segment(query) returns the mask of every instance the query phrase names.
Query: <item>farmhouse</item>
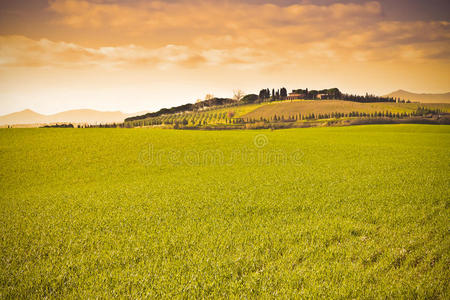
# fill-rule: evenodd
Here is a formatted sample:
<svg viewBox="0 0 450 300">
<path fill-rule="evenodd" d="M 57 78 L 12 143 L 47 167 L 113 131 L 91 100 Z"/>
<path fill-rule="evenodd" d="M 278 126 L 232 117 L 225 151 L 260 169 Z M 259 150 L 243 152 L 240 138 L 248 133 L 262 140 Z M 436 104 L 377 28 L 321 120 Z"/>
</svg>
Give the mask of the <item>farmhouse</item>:
<svg viewBox="0 0 450 300">
<path fill-rule="evenodd" d="M 304 99 L 305 97 L 305 95 L 304 94 L 294 93 L 289 93 L 289 94 L 286 98 L 287 100 L 291 100 Z"/>
</svg>

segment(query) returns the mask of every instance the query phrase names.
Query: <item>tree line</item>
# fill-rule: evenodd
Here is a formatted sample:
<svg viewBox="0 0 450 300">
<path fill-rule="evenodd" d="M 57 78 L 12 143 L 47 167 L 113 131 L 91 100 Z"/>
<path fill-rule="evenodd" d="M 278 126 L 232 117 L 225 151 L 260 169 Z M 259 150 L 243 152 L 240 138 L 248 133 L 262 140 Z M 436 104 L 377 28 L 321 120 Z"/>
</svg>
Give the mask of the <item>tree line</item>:
<svg viewBox="0 0 450 300">
<path fill-rule="evenodd" d="M 399 118 L 405 118 L 415 116 L 415 113 L 397 112 L 385 111 L 367 112 L 363 112 L 354 111 L 345 113 L 343 112 L 319 113 L 313 113 L 303 114 L 301 113 L 293 115 L 286 116 L 282 115 L 274 115 L 268 118 L 264 117 L 256 118 L 248 118 L 244 119 L 244 123 L 250 123 L 263 122 L 267 123 L 276 122 L 293 122 L 307 120 L 332 119 L 346 118 L 357 117 L 363 117 L 376 118 L 380 117 Z"/>
<path fill-rule="evenodd" d="M 365 103 L 372 102 L 399 102 L 404 103 L 406 101 L 390 97 L 382 97 L 366 93 L 366 95 L 364 96 L 343 93 L 337 88 L 326 89 L 320 90 L 310 90 L 307 88 L 305 89 L 296 89 L 292 90 L 292 94 L 297 94 L 299 99 L 312 100 L 341 100 L 348 101 Z M 286 100 L 288 96 L 286 88 L 282 88 L 277 90 L 273 89 L 271 93 L 269 89 L 261 89 L 258 97 L 260 101 L 265 101 L 269 100 L 271 101 Z"/>
</svg>

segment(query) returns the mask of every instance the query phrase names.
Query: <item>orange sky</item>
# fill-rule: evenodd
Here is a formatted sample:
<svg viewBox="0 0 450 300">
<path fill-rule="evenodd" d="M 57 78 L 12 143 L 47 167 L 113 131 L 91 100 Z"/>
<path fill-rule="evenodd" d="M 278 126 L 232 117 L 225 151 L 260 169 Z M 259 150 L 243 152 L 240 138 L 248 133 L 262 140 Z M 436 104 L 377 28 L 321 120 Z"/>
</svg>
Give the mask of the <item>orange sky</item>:
<svg viewBox="0 0 450 300">
<path fill-rule="evenodd" d="M 266 87 L 309 88 L 337 87 L 346 92 L 384 94 L 400 88 L 420 92 L 448 92 L 450 84 L 450 24 L 447 1 L 431 0 L 426 7 L 418 1 L 391 0 L 375 1 L 282 1 L 178 1 L 98 0 L 84 1 L 62 0 L 0 1 L 0 114 L 30 108 L 42 113 L 51 113 L 74 108 L 89 108 L 130 112 L 155 109 L 194 101 L 209 93 L 219 96 L 231 96 L 233 89 L 239 88 L 249 93 Z"/>
</svg>

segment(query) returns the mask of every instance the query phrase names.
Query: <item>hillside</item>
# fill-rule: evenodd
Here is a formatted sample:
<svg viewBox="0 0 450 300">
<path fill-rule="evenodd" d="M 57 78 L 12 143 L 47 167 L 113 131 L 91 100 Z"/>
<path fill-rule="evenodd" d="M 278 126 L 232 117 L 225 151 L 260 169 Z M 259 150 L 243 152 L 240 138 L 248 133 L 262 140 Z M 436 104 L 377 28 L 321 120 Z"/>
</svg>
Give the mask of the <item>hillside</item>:
<svg viewBox="0 0 450 300">
<path fill-rule="evenodd" d="M 334 100 L 317 101 L 313 100 L 301 100 L 299 101 L 288 101 L 273 103 L 261 106 L 250 112 L 242 116 L 244 118 L 253 118 L 258 119 L 262 117 L 265 118 L 272 118 L 274 115 L 287 117 L 299 114 L 307 115 L 306 114 L 332 113 L 336 112 L 343 113 L 349 113 L 353 111 L 369 113 L 384 111 L 390 111 L 394 113 L 401 112 L 410 113 L 416 110 L 421 105 L 417 103 L 361 103 L 348 101 Z M 450 105 L 446 104 L 428 104 L 427 107 L 435 109 L 440 109 L 447 112 L 450 112 Z"/>
<path fill-rule="evenodd" d="M 111 123 L 117 123 L 122 122 L 126 118 L 147 113 L 145 112 L 140 112 L 128 114 L 118 111 L 106 112 L 88 109 L 71 110 L 49 115 L 40 114 L 29 109 L 27 109 L 22 111 L 9 114 L 8 115 L 0 116 L 0 125 L 30 124 L 64 123 L 86 123 L 90 124 Z"/>
<path fill-rule="evenodd" d="M 441 94 L 431 94 L 421 93 L 423 94 L 418 93 L 414 93 L 402 90 L 398 90 L 387 95 L 384 97 L 391 97 L 403 99 L 412 101 L 416 102 L 427 103 L 450 103 L 450 92 Z"/>
<path fill-rule="evenodd" d="M 130 122 L 139 121 L 171 115 L 200 112 L 207 110 L 216 110 L 225 107 L 233 107 L 251 104 L 260 104 L 264 105 L 280 101 L 291 101 L 300 99 L 305 100 L 338 100 L 365 103 L 391 103 L 400 102 L 391 97 L 382 97 L 371 94 L 364 95 L 366 96 L 343 93 L 337 88 L 332 88 L 319 90 L 301 89 L 293 89 L 292 93 L 288 93 L 286 88 L 283 87 L 277 90 L 273 89 L 271 93 L 269 88 L 260 90 L 259 94 L 248 94 L 242 97 L 236 95 L 232 98 L 217 98 L 206 99 L 202 101 L 197 101 L 195 104 L 189 103 L 169 108 L 163 108 L 158 111 L 125 119 L 125 122 Z M 400 99 L 403 103 L 406 101 Z"/>
<path fill-rule="evenodd" d="M 163 115 L 130 121 L 126 120 L 123 126 L 128 128 L 135 127 L 151 127 L 156 126 L 165 128 L 186 129 L 241 129 L 306 127 L 319 125 L 328 126 L 336 126 L 381 123 L 411 123 L 434 124 L 450 124 L 450 104 L 440 103 L 431 104 L 411 103 L 377 102 L 363 103 L 339 100 L 287 100 L 252 104 L 243 104 L 216 108 L 212 107 L 205 111 L 190 111 Z"/>
</svg>

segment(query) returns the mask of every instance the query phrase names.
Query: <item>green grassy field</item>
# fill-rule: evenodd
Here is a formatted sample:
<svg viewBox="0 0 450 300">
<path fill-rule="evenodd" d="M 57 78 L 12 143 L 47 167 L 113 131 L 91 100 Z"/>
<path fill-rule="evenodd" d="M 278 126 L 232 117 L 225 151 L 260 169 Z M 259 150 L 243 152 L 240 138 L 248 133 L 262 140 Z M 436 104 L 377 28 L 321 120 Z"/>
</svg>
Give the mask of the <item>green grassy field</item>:
<svg viewBox="0 0 450 300">
<path fill-rule="evenodd" d="M 59 298 L 162 297 L 166 298 L 197 297 L 226 298 L 232 297 L 337 298 L 449 298 L 450 271 L 450 126 L 384 125 L 354 127 L 293 129 L 276 131 L 187 131 L 146 129 L 0 129 L 0 298 Z"/>
</svg>

